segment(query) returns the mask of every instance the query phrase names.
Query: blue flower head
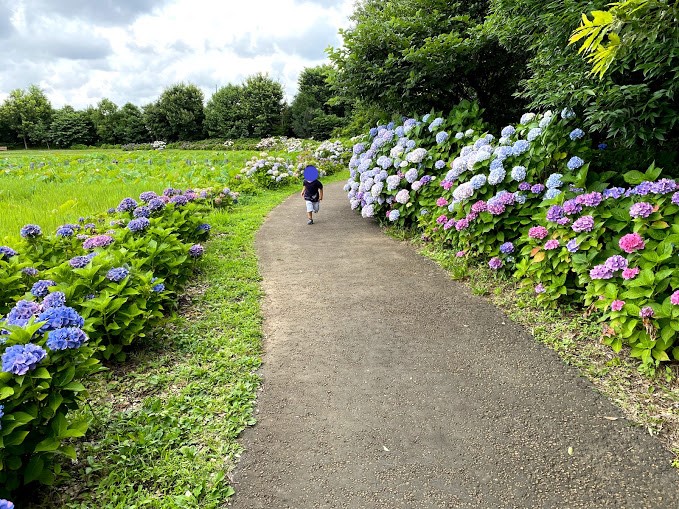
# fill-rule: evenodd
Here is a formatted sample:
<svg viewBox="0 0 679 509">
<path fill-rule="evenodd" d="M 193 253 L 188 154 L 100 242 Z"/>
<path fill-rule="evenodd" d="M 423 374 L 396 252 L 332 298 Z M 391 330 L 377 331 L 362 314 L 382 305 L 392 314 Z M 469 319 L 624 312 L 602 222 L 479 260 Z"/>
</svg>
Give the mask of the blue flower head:
<svg viewBox="0 0 679 509">
<path fill-rule="evenodd" d="M 56 350 L 75 349 L 79 347 L 88 340 L 86 333 L 81 329 L 77 327 L 66 327 L 52 330 L 48 333 L 48 338 L 46 343 L 47 347 L 54 351 Z"/>
<path fill-rule="evenodd" d="M 74 235 L 74 229 L 69 225 L 64 225 L 59 227 L 56 231 L 56 235 L 62 237 L 70 237 Z"/>
<path fill-rule="evenodd" d="M 502 129 L 501 134 L 502 137 L 509 137 L 515 134 L 516 130 L 513 126 L 509 125 Z"/>
<path fill-rule="evenodd" d="M 570 170 L 574 170 L 579 168 L 584 165 L 584 160 L 577 156 L 572 156 L 567 163 L 567 168 Z"/>
<path fill-rule="evenodd" d="M 145 217 L 137 217 L 129 222 L 127 227 L 131 231 L 135 233 L 144 231 L 149 227 L 150 223 L 149 219 Z"/>
<path fill-rule="evenodd" d="M 442 131 L 438 133 L 437 132 L 436 139 L 437 144 L 441 144 L 445 142 L 449 137 L 448 133 L 444 131 Z"/>
<path fill-rule="evenodd" d="M 28 224 L 21 228 L 20 235 L 24 238 L 31 239 L 39 237 L 42 233 L 41 228 L 37 225 L 32 224 Z"/>
<path fill-rule="evenodd" d="M 49 293 L 44 299 L 42 304 L 44 308 L 54 308 L 64 306 L 66 302 L 66 298 L 64 293 L 59 291 L 54 291 L 56 292 Z"/>
<path fill-rule="evenodd" d="M 119 282 L 126 278 L 129 274 L 129 270 L 123 267 L 119 267 L 117 268 L 113 268 L 108 271 L 106 278 L 114 282 Z"/>
<path fill-rule="evenodd" d="M 39 332 L 45 332 L 51 330 L 67 327 L 82 327 L 84 324 L 84 320 L 73 308 L 64 306 L 46 309 L 38 315 L 36 322 L 47 322 L 40 327 Z"/>
<path fill-rule="evenodd" d="M 563 176 L 562 174 L 556 173 L 552 173 L 548 178 L 546 182 L 546 187 L 549 189 L 555 189 L 560 188 L 563 184 L 561 180 Z"/>
<path fill-rule="evenodd" d="M 3 372 L 10 373 L 21 376 L 33 370 L 46 356 L 45 350 L 39 346 L 31 343 L 23 345 L 14 345 L 7 348 L 3 354 L 1 359 Z"/>
<path fill-rule="evenodd" d="M 18 254 L 15 250 L 7 246 L 0 246 L 0 259 L 8 259 Z"/>
<path fill-rule="evenodd" d="M 137 202 L 133 199 L 128 197 L 123 199 L 118 206 L 116 210 L 119 212 L 123 212 L 130 211 L 134 210 L 137 206 Z"/>
<path fill-rule="evenodd" d="M 32 287 L 31 292 L 34 296 L 40 298 L 45 297 L 48 293 L 48 288 L 51 286 L 56 286 L 55 282 L 51 280 L 40 280 L 34 283 Z"/>
<path fill-rule="evenodd" d="M 517 166 L 512 169 L 511 174 L 512 180 L 519 182 L 521 182 L 525 180 L 526 174 L 526 168 L 523 166 Z"/>
<path fill-rule="evenodd" d="M 583 130 L 579 128 L 575 128 L 577 129 L 572 130 L 569 135 L 569 138 L 574 141 L 583 138 L 585 134 Z"/>
</svg>

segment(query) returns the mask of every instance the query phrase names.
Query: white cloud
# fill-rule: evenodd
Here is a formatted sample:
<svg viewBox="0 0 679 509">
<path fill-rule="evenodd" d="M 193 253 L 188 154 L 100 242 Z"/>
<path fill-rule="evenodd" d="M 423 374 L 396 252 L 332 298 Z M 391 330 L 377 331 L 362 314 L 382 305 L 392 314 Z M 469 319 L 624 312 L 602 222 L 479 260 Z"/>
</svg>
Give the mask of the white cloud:
<svg viewBox="0 0 679 509">
<path fill-rule="evenodd" d="M 1 45 L 9 48 L 0 62 L 0 101 L 13 89 L 26 87 L 35 82 L 46 92 L 55 108 L 68 104 L 80 109 L 107 97 L 121 106 L 126 102 L 142 105 L 157 99 L 164 89 L 177 82 L 194 83 L 202 89 L 207 99 L 216 88 L 231 83 L 240 83 L 249 75 L 263 71 L 283 84 L 289 102 L 297 90 L 297 78 L 303 68 L 326 62 L 325 47 L 341 45 L 338 28 L 348 26 L 348 17 L 353 10 L 353 0 L 258 0 L 221 2 L 206 0 L 174 0 L 170 2 L 142 1 L 106 2 L 103 9 L 93 9 L 91 0 L 67 0 L 56 2 L 43 0 L 0 1 L 0 15 L 9 10 L 12 27 L 0 26 Z"/>
</svg>

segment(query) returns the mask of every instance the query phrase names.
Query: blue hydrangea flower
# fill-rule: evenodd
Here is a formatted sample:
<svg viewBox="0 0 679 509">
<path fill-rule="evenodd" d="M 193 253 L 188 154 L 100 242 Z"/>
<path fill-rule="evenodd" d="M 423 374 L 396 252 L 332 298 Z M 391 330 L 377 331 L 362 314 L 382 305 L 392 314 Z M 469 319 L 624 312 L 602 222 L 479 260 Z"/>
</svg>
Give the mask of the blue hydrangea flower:
<svg viewBox="0 0 679 509">
<path fill-rule="evenodd" d="M 543 129 L 547 127 L 551 122 L 553 118 L 552 114 L 548 110 L 545 114 L 539 123 L 539 127 Z"/>
<path fill-rule="evenodd" d="M 440 117 L 436 117 L 431 123 L 428 128 L 430 132 L 432 132 L 443 124 L 444 119 Z"/>
<path fill-rule="evenodd" d="M 526 168 L 523 166 L 516 166 L 512 169 L 511 174 L 512 181 L 513 180 L 519 182 L 525 180 L 526 174 Z"/>
<path fill-rule="evenodd" d="M 140 217 L 146 217 L 146 218 L 150 217 L 151 213 L 151 211 L 149 207 L 145 206 L 139 206 L 133 210 L 133 217 L 137 218 Z"/>
<path fill-rule="evenodd" d="M 70 237 L 74 235 L 74 229 L 69 225 L 64 225 L 59 227 L 56 231 L 56 235 L 62 237 Z"/>
<path fill-rule="evenodd" d="M 46 356 L 46 351 L 38 345 L 30 343 L 23 345 L 14 345 L 7 348 L 3 354 L 1 359 L 3 372 L 10 373 L 21 376 L 33 370 Z"/>
<path fill-rule="evenodd" d="M 209 224 L 205 223 L 204 223 L 197 226 L 197 228 L 198 231 L 208 232 L 211 230 L 211 226 Z"/>
<path fill-rule="evenodd" d="M 10 310 L 4 322 L 9 325 L 25 326 L 31 318 L 35 316 L 40 312 L 40 308 L 39 304 L 33 301 L 21 300 L 16 303 L 16 305 Z"/>
<path fill-rule="evenodd" d="M 117 268 L 113 268 L 108 271 L 106 277 L 111 281 L 115 282 L 119 282 L 126 278 L 129 274 L 129 270 L 123 267 L 119 267 Z"/>
<path fill-rule="evenodd" d="M 56 286 L 55 282 L 51 280 L 40 280 L 33 284 L 31 289 L 31 293 L 36 297 L 40 298 L 45 297 L 48 293 L 48 288 L 51 286 Z"/>
<path fill-rule="evenodd" d="M 583 130 L 579 128 L 575 128 L 577 129 L 572 130 L 569 135 L 569 138 L 574 141 L 583 138 L 585 134 Z"/>
<path fill-rule="evenodd" d="M 506 171 L 501 166 L 500 168 L 496 168 L 490 171 L 488 178 L 488 183 L 492 185 L 496 185 L 504 181 L 506 175 Z"/>
<path fill-rule="evenodd" d="M 30 239 L 36 238 L 42 235 L 42 229 L 37 225 L 32 224 L 28 224 L 21 228 L 20 233 L 21 237 L 25 238 Z"/>
<path fill-rule="evenodd" d="M 148 207 L 152 212 L 162 210 L 166 205 L 162 198 L 152 198 L 148 203 Z"/>
<path fill-rule="evenodd" d="M 183 206 L 187 204 L 189 200 L 188 196 L 182 195 L 175 195 L 170 198 L 170 202 L 174 204 L 176 205 L 174 206 Z"/>
<path fill-rule="evenodd" d="M 584 160 L 577 156 L 572 156 L 567 163 L 567 168 L 572 171 L 573 170 L 580 168 L 584 164 Z"/>
<path fill-rule="evenodd" d="M 545 199 L 552 199 L 560 195 L 562 191 L 556 188 L 549 188 L 545 193 Z"/>
<path fill-rule="evenodd" d="M 157 194 L 155 192 L 151 191 L 141 192 L 139 199 L 145 203 L 147 203 L 151 200 L 155 198 L 157 198 Z"/>
<path fill-rule="evenodd" d="M 375 127 L 374 127 L 370 129 L 369 132 L 370 137 L 374 137 L 377 136 L 378 132 L 378 129 Z"/>
<path fill-rule="evenodd" d="M 523 125 L 527 124 L 532 121 L 535 117 L 535 113 L 527 112 L 522 115 L 519 123 Z"/>
<path fill-rule="evenodd" d="M 504 167 L 502 161 L 502 160 L 495 158 L 490 164 L 490 170 L 504 169 Z"/>
<path fill-rule="evenodd" d="M 546 187 L 549 189 L 554 189 L 562 187 L 563 183 L 562 183 L 561 179 L 564 175 L 557 173 L 552 173 L 548 178 L 546 182 Z"/>
<path fill-rule="evenodd" d="M 403 126 L 397 126 L 394 131 L 395 135 L 399 137 L 400 137 L 404 136 L 405 132 L 405 130 Z"/>
<path fill-rule="evenodd" d="M 575 113 L 572 109 L 568 108 L 564 108 L 561 113 L 561 118 L 567 120 L 572 118 L 575 117 Z"/>
<path fill-rule="evenodd" d="M 54 351 L 61 350 L 78 348 L 88 340 L 88 337 L 84 331 L 77 327 L 67 327 L 50 331 L 48 334 L 48 338 L 46 343 L 47 347 Z"/>
<path fill-rule="evenodd" d="M 520 204 L 524 204 L 526 201 L 526 196 L 522 193 L 518 191 L 514 193 L 514 199 L 516 203 Z"/>
<path fill-rule="evenodd" d="M 509 137 L 515 134 L 516 130 L 512 125 L 508 125 L 501 130 L 501 136 L 504 137 Z"/>
<path fill-rule="evenodd" d="M 607 149 L 608 145 L 605 143 L 600 143 L 597 148 L 602 151 Z"/>
<path fill-rule="evenodd" d="M 437 160 L 434 165 L 436 169 L 443 169 L 446 165 L 445 161 L 441 160 Z"/>
<path fill-rule="evenodd" d="M 394 210 L 389 211 L 388 216 L 389 221 L 393 221 L 391 222 L 398 220 L 400 216 L 400 211 L 396 209 L 392 209 Z"/>
<path fill-rule="evenodd" d="M 439 145 L 445 142 L 449 137 L 448 133 L 444 131 L 442 131 L 436 134 L 436 141 Z"/>
<path fill-rule="evenodd" d="M 538 128 L 531 128 L 527 136 L 527 141 L 531 142 L 538 138 L 542 133 L 542 129 L 538 127 Z"/>
<path fill-rule="evenodd" d="M 504 242 L 500 247 L 500 251 L 504 254 L 508 254 L 513 252 L 515 248 L 512 242 Z"/>
<path fill-rule="evenodd" d="M 513 154 L 516 156 L 520 155 L 527 151 L 530 147 L 530 143 L 528 141 L 524 140 L 517 140 L 513 145 Z"/>
<path fill-rule="evenodd" d="M 0 246 L 0 259 L 5 258 L 5 259 L 9 259 L 9 258 L 17 255 L 18 253 L 13 249 L 7 246 Z"/>
<path fill-rule="evenodd" d="M 39 274 L 38 270 L 33 267 L 26 267 L 22 269 L 22 274 L 23 274 L 30 277 L 35 277 Z"/>
<path fill-rule="evenodd" d="M 200 244 L 195 244 L 190 247 L 188 252 L 190 256 L 194 258 L 198 258 L 202 256 L 204 252 L 204 247 Z"/>
<path fill-rule="evenodd" d="M 116 209 L 119 212 L 123 212 L 130 211 L 134 210 L 137 206 L 137 202 L 133 199 L 128 197 L 122 200 Z"/>
<path fill-rule="evenodd" d="M 460 140 L 464 138 L 465 134 L 462 132 L 457 132 L 455 135 L 455 139 Z"/>
<path fill-rule="evenodd" d="M 139 217 L 130 221 L 127 226 L 129 230 L 135 233 L 140 232 L 146 230 L 150 226 L 150 222 L 148 218 L 143 217 Z"/>
<path fill-rule="evenodd" d="M 388 130 L 392 130 L 394 128 L 395 124 L 393 121 L 391 121 L 387 124 L 386 129 Z"/>
<path fill-rule="evenodd" d="M 577 239 L 571 239 L 567 244 L 566 246 L 568 251 L 572 253 L 573 253 L 577 252 L 579 248 L 579 243 L 578 245 Z"/>
<path fill-rule="evenodd" d="M 66 302 L 66 298 L 64 293 L 60 291 L 56 291 L 50 293 L 46 295 L 42 303 L 44 309 L 50 308 L 54 308 L 64 306 Z"/>
<path fill-rule="evenodd" d="M 151 290 L 154 292 L 159 293 L 164 291 L 165 289 L 165 285 L 162 283 L 158 283 L 154 285 Z"/>
<path fill-rule="evenodd" d="M 470 180 L 470 182 L 474 190 L 477 190 L 481 188 L 485 184 L 487 180 L 485 176 L 485 175 L 480 174 L 473 176 Z"/>
<path fill-rule="evenodd" d="M 425 114 L 422 118 L 422 122 L 428 122 L 430 117 L 431 117 L 431 114 L 427 113 L 429 114 Z"/>
<path fill-rule="evenodd" d="M 67 327 L 82 327 L 84 324 L 84 319 L 73 308 L 66 306 L 61 306 L 59 307 L 46 309 L 38 315 L 36 322 L 46 322 L 39 330 L 40 333 L 47 331 Z"/>
<path fill-rule="evenodd" d="M 411 168 L 405 173 L 405 177 L 406 181 L 412 184 L 412 183 L 416 181 L 419 175 L 417 169 L 413 168 Z"/>
</svg>

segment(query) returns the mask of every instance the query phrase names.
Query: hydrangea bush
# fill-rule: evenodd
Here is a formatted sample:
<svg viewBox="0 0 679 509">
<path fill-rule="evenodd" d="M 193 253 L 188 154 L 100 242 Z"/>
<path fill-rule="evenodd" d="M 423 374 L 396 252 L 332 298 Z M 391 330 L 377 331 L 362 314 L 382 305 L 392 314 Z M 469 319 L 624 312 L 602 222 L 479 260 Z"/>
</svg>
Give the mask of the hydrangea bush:
<svg viewBox="0 0 679 509">
<path fill-rule="evenodd" d="M 349 167 L 352 175 L 345 187 L 352 208 L 385 223 L 420 227 L 423 238 L 453 251 L 456 257 L 485 259 L 491 269 L 517 277 L 523 290 L 531 293 L 544 305 L 553 306 L 563 302 L 582 305 L 601 319 L 603 340 L 617 351 L 627 344 L 631 355 L 642 360 L 640 369 L 652 372 L 662 361 L 679 360 L 679 345 L 675 344 L 679 330 L 679 187 L 674 180 L 661 178 L 661 170 L 652 166 L 644 173 L 636 171 L 624 175 L 627 187 L 616 187 L 605 180 L 618 174 L 589 175 L 590 141 L 571 110 L 565 109 L 559 113 L 524 114 L 517 124 L 507 126 L 495 134 L 481 132 L 479 125 L 459 123 L 453 128 L 451 120 L 432 113 L 419 119 L 406 119 L 402 125 L 379 125 L 355 145 Z"/>
<path fill-rule="evenodd" d="M 240 173 L 242 177 L 251 181 L 258 187 L 270 189 L 281 187 L 289 184 L 297 179 L 295 168 L 291 163 L 280 157 L 269 156 L 267 152 L 263 152 L 258 156 L 253 156 Z"/>
<path fill-rule="evenodd" d="M 124 360 L 126 346 L 144 335 L 174 305 L 176 292 L 191 274 L 195 261 L 205 252 L 201 242 L 209 236 L 210 226 L 202 219 L 211 206 L 229 206 L 239 197 L 228 189 L 183 190 L 168 188 L 160 196 L 153 192 L 142 193 L 138 198 L 126 198 L 105 214 L 95 218 L 83 218 L 76 224 L 63 225 L 51 234 L 46 234 L 36 225 L 26 225 L 21 232 L 23 239 L 17 246 L 0 246 L 0 280 L 5 282 L 0 291 L 0 354 L 2 362 L 0 382 L 0 496 L 7 496 L 17 486 L 34 481 L 51 484 L 59 470 L 57 456 L 76 457 L 69 439 L 84 435 L 87 422 L 72 421 L 71 411 L 82 406 L 85 390 L 83 382 L 99 369 L 99 358 Z"/>
</svg>

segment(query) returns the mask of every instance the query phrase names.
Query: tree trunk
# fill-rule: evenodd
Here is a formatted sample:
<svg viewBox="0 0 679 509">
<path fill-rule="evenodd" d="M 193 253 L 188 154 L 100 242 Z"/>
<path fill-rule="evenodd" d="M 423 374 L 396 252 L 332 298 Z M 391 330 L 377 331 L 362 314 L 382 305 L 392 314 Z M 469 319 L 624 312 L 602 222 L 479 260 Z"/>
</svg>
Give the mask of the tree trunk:
<svg viewBox="0 0 679 509">
<path fill-rule="evenodd" d="M 24 144 L 26 151 L 28 148 L 27 143 L 27 139 L 25 135 L 23 137 Z"/>
</svg>

